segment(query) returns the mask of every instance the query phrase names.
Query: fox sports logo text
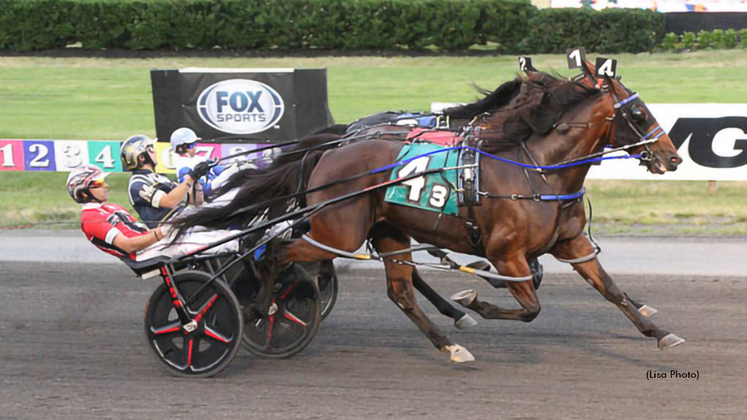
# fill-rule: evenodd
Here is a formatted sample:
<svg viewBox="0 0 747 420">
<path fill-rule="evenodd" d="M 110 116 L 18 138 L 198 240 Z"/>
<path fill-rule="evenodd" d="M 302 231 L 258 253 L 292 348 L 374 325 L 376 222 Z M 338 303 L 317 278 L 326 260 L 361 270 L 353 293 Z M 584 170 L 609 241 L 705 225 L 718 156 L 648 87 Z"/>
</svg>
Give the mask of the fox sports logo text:
<svg viewBox="0 0 747 420">
<path fill-rule="evenodd" d="M 202 120 L 207 124 L 220 131 L 233 134 L 249 134 L 262 132 L 275 125 L 280 119 L 284 112 L 284 104 L 282 99 L 276 91 L 270 87 L 257 81 L 242 79 L 232 79 L 219 82 L 205 89 L 198 98 L 198 113 Z"/>
</svg>

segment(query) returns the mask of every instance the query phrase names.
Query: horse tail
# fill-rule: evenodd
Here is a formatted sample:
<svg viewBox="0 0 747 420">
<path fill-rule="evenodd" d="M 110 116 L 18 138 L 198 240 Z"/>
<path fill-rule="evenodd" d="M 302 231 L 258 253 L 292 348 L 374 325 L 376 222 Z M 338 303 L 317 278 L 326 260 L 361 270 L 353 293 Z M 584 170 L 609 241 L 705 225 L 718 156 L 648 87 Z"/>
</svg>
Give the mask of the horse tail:
<svg viewBox="0 0 747 420">
<path fill-rule="evenodd" d="M 184 234 L 188 229 L 197 226 L 202 226 L 212 228 L 226 228 L 230 226 L 241 225 L 246 226 L 259 217 L 266 215 L 270 218 L 285 214 L 293 198 L 282 200 L 275 200 L 279 197 L 291 195 L 305 190 L 309 177 L 324 152 L 320 149 L 307 154 L 301 159 L 280 165 L 273 165 L 265 169 L 247 169 L 236 174 L 231 177 L 231 182 L 235 187 L 236 194 L 230 202 L 222 206 L 205 206 L 189 212 L 173 221 L 172 225 L 177 231 L 177 238 Z M 298 202 L 305 205 L 305 200 L 301 197 Z"/>
<path fill-rule="evenodd" d="M 327 133 L 325 134 L 315 134 L 299 140 L 293 147 L 285 150 L 273 160 L 266 170 L 272 170 L 281 166 L 305 159 L 307 154 L 301 151 L 325 150 L 337 147 L 339 143 L 326 144 L 342 138 L 341 136 L 335 134 Z M 219 189 L 215 190 L 215 194 L 219 196 L 244 185 L 248 179 L 253 178 L 258 172 L 258 168 L 247 168 L 240 171 L 230 177 Z"/>
</svg>

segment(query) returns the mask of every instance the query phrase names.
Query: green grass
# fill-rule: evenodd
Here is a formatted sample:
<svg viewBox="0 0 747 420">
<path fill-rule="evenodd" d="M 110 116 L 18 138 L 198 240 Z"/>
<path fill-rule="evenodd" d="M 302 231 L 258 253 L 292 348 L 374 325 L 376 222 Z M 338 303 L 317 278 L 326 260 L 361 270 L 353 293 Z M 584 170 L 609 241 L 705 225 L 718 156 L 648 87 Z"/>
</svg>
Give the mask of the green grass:
<svg viewBox="0 0 747 420">
<path fill-rule="evenodd" d="M 682 234 L 747 235 L 747 182 L 718 182 L 718 190 L 714 193 L 709 193 L 708 181 L 639 181 L 635 182 L 619 181 L 589 180 L 587 184 L 588 196 L 592 201 L 595 227 L 597 232 L 605 233 L 646 234 L 660 234 L 675 233 Z"/>
<path fill-rule="evenodd" d="M 491 89 L 517 74 L 516 57 L 408 57 L 232 58 L 181 58 L 135 59 L 0 57 L 0 138 L 77 139 L 122 140 L 135 132 L 155 135 L 149 70 L 191 67 L 267 67 L 328 68 L 329 105 L 336 122 L 347 122 L 384 110 L 427 111 L 433 101 L 473 101 L 477 96 L 472 83 Z M 673 231 L 693 228 L 733 226 L 736 234 L 743 234 L 747 211 L 747 188 L 743 184 L 722 182 L 716 195 L 708 196 L 706 182 L 598 182 L 588 182 L 594 198 L 596 219 L 612 230 L 634 231 L 639 226 L 664 226 Z M 742 103 L 747 101 L 747 50 L 733 50 L 677 54 L 617 54 L 619 73 L 628 87 L 638 92 L 647 103 Z M 65 173 L 0 173 L 0 226 L 75 220 L 77 207 L 64 192 Z M 544 70 L 554 69 L 567 76 L 565 57 L 558 55 L 533 56 L 535 66 Z M 125 205 L 126 174 L 112 175 L 112 201 Z"/>
</svg>

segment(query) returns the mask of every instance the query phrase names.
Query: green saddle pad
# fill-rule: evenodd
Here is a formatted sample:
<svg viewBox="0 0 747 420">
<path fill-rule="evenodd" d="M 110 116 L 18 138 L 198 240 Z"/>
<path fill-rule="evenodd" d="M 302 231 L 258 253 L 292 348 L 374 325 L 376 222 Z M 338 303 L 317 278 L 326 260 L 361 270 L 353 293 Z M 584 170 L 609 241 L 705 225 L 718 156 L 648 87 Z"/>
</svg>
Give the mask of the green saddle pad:
<svg viewBox="0 0 747 420">
<path fill-rule="evenodd" d="M 408 180 L 387 189 L 385 201 L 393 203 L 451 215 L 458 214 L 455 188 L 458 170 L 454 169 Z M 416 159 L 393 169 L 390 180 L 394 180 L 428 170 L 447 167 L 456 167 L 458 160 L 458 151 L 454 150 L 434 154 Z M 396 161 L 399 162 L 438 150 L 443 150 L 448 148 L 429 143 L 416 143 L 405 144 Z"/>
</svg>

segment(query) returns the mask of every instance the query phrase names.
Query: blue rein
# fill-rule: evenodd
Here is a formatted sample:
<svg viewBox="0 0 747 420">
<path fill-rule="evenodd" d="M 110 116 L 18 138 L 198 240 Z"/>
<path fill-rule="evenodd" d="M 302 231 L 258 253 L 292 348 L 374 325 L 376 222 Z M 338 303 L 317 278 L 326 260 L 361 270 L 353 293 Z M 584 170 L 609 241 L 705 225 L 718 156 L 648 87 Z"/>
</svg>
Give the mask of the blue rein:
<svg viewBox="0 0 747 420">
<path fill-rule="evenodd" d="M 418 159 L 439 153 L 460 150 L 471 150 L 484 156 L 506 163 L 517 166 L 522 168 L 546 170 L 560 169 L 587 164 L 606 160 L 635 158 L 638 159 L 643 156 L 639 154 L 633 155 L 613 156 L 593 158 L 583 160 L 576 162 L 560 165 L 539 166 L 520 163 L 511 160 L 496 156 L 481 150 L 467 146 L 456 146 L 454 147 L 437 150 L 426 153 L 382 167 L 370 171 L 371 174 L 383 172 L 398 166 L 406 164 L 414 160 Z M 662 132 L 659 136 L 664 133 Z"/>
</svg>

